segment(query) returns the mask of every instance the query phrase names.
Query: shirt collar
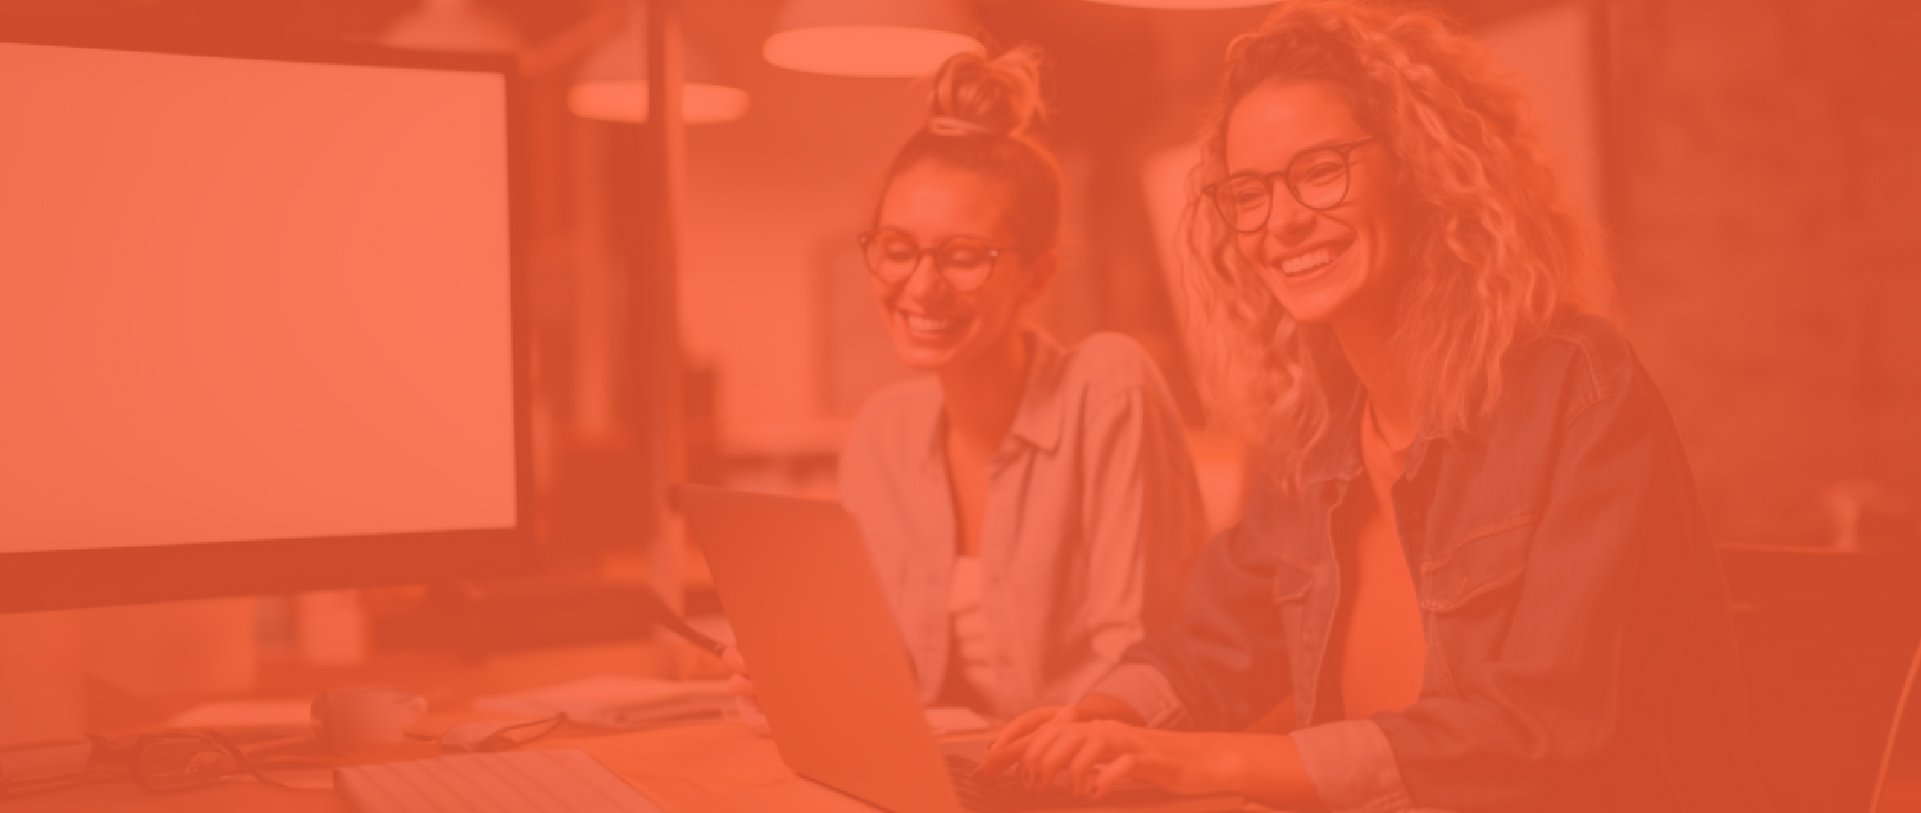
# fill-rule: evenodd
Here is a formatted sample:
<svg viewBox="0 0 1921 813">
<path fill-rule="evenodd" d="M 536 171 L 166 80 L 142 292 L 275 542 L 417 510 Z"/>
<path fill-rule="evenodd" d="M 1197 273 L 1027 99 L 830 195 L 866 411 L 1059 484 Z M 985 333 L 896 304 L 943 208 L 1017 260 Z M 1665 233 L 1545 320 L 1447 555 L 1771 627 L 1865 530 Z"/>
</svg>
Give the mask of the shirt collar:
<svg viewBox="0 0 1921 813">
<path fill-rule="evenodd" d="M 1066 400 L 1058 385 L 1063 372 L 1065 357 L 1063 349 L 1054 339 L 1039 328 L 1030 326 L 1022 330 L 1021 339 L 1028 344 L 1028 366 L 1019 403 L 1009 434 L 1041 451 L 1053 451 L 1058 445 L 1065 416 Z"/>
<path fill-rule="evenodd" d="M 1365 392 L 1357 385 L 1349 385 L 1329 400 L 1331 420 L 1328 431 L 1304 459 L 1302 483 L 1315 484 L 1335 480 L 1348 481 L 1359 475 L 1362 468 L 1359 445 L 1359 421 L 1365 419 Z M 1446 439 L 1431 420 L 1423 420 L 1406 452 L 1405 463 L 1406 477 L 1418 473 L 1426 457 L 1430 443 Z"/>
<path fill-rule="evenodd" d="M 1065 352 L 1061 345 L 1042 329 L 1025 325 L 1017 336 L 1028 348 L 1027 367 L 1019 400 L 1008 436 L 1040 451 L 1053 451 L 1059 444 L 1067 404 L 1058 384 L 1064 371 Z M 945 422 L 944 404 L 937 388 L 935 402 L 925 429 L 927 454 L 924 463 L 930 467 L 941 467 L 945 458 L 943 431 Z"/>
</svg>

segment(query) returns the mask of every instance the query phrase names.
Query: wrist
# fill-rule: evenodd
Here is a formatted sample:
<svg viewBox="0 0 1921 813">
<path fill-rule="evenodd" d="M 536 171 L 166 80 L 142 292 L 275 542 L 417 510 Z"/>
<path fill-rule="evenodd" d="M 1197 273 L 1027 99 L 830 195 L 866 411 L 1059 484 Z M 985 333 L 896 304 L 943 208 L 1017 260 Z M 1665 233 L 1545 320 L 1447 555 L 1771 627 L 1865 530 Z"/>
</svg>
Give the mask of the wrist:
<svg viewBox="0 0 1921 813">
<path fill-rule="evenodd" d="M 1114 695 L 1096 692 L 1084 696 L 1075 705 L 1076 716 L 1081 720 L 1111 720 L 1137 726 L 1145 726 L 1145 719 L 1133 707 Z"/>
<path fill-rule="evenodd" d="M 1252 743 L 1239 736 L 1228 735 L 1219 737 L 1212 747 L 1208 748 L 1202 760 L 1203 781 L 1209 792 L 1216 792 L 1249 795 L 1253 785 L 1250 752 Z"/>
</svg>

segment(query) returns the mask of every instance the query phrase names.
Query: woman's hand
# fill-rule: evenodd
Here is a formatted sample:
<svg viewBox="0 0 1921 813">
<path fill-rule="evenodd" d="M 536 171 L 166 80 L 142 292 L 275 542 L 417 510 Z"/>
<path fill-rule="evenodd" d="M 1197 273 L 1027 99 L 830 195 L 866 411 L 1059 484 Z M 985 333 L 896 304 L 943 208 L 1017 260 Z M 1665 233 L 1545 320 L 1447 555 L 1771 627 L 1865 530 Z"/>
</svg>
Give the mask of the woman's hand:
<svg viewBox="0 0 1921 813">
<path fill-rule="evenodd" d="M 989 776 L 1017 767 L 1030 788 L 1044 788 L 1059 780 L 1081 797 L 1100 798 L 1123 784 L 1138 784 L 1178 794 L 1234 793 L 1281 804 L 1318 804 L 1290 737 L 1278 734 L 1172 732 L 1141 727 L 1130 711 L 1131 720 L 1099 719 L 1095 715 L 1115 710 L 1104 703 L 1084 703 L 1078 707 L 1047 707 L 1031 711 L 1010 722 L 992 745 L 980 771 Z"/>
<path fill-rule="evenodd" d="M 1093 693 L 1071 706 L 1044 706 L 1029 711 L 1017 717 L 1004 726 L 991 744 L 979 772 L 986 777 L 998 774 L 1019 761 L 1023 748 L 1008 748 L 1012 744 L 1024 740 L 1047 724 L 1081 721 L 1110 720 L 1137 725 L 1145 724 L 1143 718 L 1122 700 L 1105 694 Z"/>
<path fill-rule="evenodd" d="M 1029 788 L 1045 788 L 1060 780 L 1078 796 L 1099 799 L 1123 783 L 1135 783 L 1179 794 L 1192 795 L 1244 791 L 1240 779 L 1248 762 L 1243 735 L 1174 732 L 1144 728 L 1110 720 L 1078 721 L 1069 711 L 1040 726 L 1027 736 L 998 745 L 993 753 L 1001 770 L 1013 759 L 1019 762 L 1019 770 Z"/>
<path fill-rule="evenodd" d="M 721 659 L 729 669 L 728 688 L 735 698 L 735 710 L 742 723 L 755 732 L 764 735 L 770 733 L 768 723 L 758 703 L 756 690 L 744 660 L 737 648 L 730 646 L 722 654 Z"/>
</svg>

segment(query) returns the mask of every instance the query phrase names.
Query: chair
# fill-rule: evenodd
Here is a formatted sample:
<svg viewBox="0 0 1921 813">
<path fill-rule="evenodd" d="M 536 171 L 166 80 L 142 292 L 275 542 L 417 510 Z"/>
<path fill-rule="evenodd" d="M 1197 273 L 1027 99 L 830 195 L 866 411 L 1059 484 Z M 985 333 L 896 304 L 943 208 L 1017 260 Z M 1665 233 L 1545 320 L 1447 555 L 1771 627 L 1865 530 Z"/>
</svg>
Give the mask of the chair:
<svg viewBox="0 0 1921 813">
<path fill-rule="evenodd" d="M 1921 632 L 1921 556 L 1870 555 L 1816 549 L 1767 546 L 1723 546 L 1723 563 L 1735 607 L 1736 634 L 1754 730 L 1768 734 L 1755 742 L 1755 760 L 1777 810 L 1799 813 L 1857 813 L 1869 809 L 1876 786 L 1876 769 L 1887 748 L 1889 724 Z"/>
<path fill-rule="evenodd" d="M 1918 647 L 1894 715 L 1886 748 L 1876 780 L 1870 813 L 1899 813 L 1905 811 L 1921 811 L 1921 647 Z"/>
</svg>

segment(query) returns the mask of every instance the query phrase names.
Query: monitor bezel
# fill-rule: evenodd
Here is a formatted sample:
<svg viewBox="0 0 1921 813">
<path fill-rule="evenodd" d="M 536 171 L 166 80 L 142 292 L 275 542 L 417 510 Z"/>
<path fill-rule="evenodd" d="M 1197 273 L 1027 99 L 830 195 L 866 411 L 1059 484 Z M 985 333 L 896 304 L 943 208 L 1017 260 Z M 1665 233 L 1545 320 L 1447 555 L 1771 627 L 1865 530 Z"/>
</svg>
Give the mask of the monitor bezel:
<svg viewBox="0 0 1921 813">
<path fill-rule="evenodd" d="M 38 551 L 0 552 L 0 613 L 35 611 L 324 589 L 439 582 L 458 578 L 526 573 L 540 566 L 533 535 L 536 513 L 532 438 L 531 343 L 528 294 L 530 253 L 526 141 L 527 77 L 516 55 L 409 51 L 371 43 L 317 39 L 279 33 L 237 33 L 163 21 L 82 19 L 0 12 L 0 42 L 262 61 L 484 73 L 500 75 L 506 113 L 510 314 L 516 520 L 512 528 L 456 529 L 405 533 L 239 540 L 184 544 Z"/>
</svg>

